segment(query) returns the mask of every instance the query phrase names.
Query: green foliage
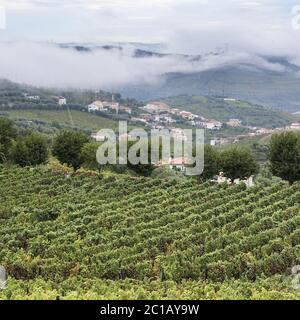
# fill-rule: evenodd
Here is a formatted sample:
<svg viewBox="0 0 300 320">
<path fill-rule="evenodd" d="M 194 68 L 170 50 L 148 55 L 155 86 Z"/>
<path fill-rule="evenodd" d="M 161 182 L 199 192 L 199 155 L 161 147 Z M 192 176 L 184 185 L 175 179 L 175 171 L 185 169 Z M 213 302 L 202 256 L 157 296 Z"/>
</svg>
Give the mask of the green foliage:
<svg viewBox="0 0 300 320">
<path fill-rule="evenodd" d="M 186 178 L 184 174 L 182 172 L 170 169 L 169 166 L 162 166 L 158 168 L 157 168 L 152 172 L 151 177 L 157 179 L 177 180 L 184 179 Z"/>
<path fill-rule="evenodd" d="M 213 148 L 213 147 L 209 145 L 205 145 L 204 148 L 204 169 L 202 174 L 199 178 L 206 180 L 212 179 L 215 175 L 219 173 L 220 169 L 220 157 L 219 153 L 216 148 Z"/>
<path fill-rule="evenodd" d="M 34 166 L 46 163 L 48 156 L 48 149 L 47 144 L 44 138 L 37 134 L 31 134 L 24 136 L 19 136 L 15 142 L 13 146 L 12 155 L 12 160 L 17 164 L 21 166 Z"/>
<path fill-rule="evenodd" d="M 72 125 L 69 114 L 67 110 L 58 109 L 50 110 L 46 108 L 41 108 L 36 110 L 34 109 L 28 109 L 12 110 L 10 109 L 6 111 L 10 118 L 19 123 L 26 124 L 31 127 L 35 124 L 42 126 L 47 127 L 47 131 L 48 130 L 52 129 L 52 131 L 62 128 L 67 127 L 71 127 Z M 102 117 L 98 115 L 93 114 L 79 110 L 70 109 L 71 114 L 73 123 L 75 127 L 81 130 L 95 130 L 97 131 L 104 128 L 110 128 L 117 131 L 118 126 L 118 122 L 113 120 Z"/>
<path fill-rule="evenodd" d="M 0 163 L 2 163 L 8 160 L 9 155 L 12 144 L 13 139 L 16 135 L 16 130 L 15 130 L 13 122 L 5 118 L 0 117 Z"/>
<path fill-rule="evenodd" d="M 96 157 L 98 148 L 99 148 L 99 143 L 93 142 L 88 143 L 84 144 L 81 150 L 81 155 L 84 167 L 91 170 L 101 170 L 101 166 L 100 165 L 97 161 Z"/>
<path fill-rule="evenodd" d="M 149 141 L 148 144 L 147 148 L 148 164 L 139 163 L 137 164 L 132 164 L 130 160 L 127 165 L 129 169 L 133 171 L 137 174 L 143 176 L 151 176 L 152 173 L 154 169 L 154 165 L 151 162 L 151 141 Z M 135 142 L 128 142 L 128 158 L 130 158 L 130 154 L 129 154 L 132 150 L 132 148 L 135 144 Z M 136 155 L 137 157 L 141 157 L 142 156 L 139 149 L 138 151 L 137 149 Z"/>
<path fill-rule="evenodd" d="M 78 170 L 84 161 L 81 152 L 82 147 L 89 141 L 87 136 L 83 133 L 70 130 L 62 130 L 55 138 L 53 144 L 52 152 L 55 157 L 59 160 L 61 164 L 66 164 L 73 167 L 74 171 Z"/>
<path fill-rule="evenodd" d="M 295 182 L 300 180 L 300 134 L 293 132 L 283 132 L 285 133 L 277 134 L 273 135 L 270 142 L 268 158 L 269 158 L 271 171 L 274 175 L 286 180 L 291 184 Z"/>
<path fill-rule="evenodd" d="M 257 173 L 258 171 L 258 165 L 255 158 L 251 152 L 247 149 L 242 147 L 236 146 L 232 146 L 221 152 L 220 157 L 220 162 L 222 170 L 227 178 L 228 176 L 232 181 L 238 178 L 242 179 L 248 177 Z"/>
<path fill-rule="evenodd" d="M 281 277 L 277 276 L 265 279 L 259 279 L 254 282 L 243 280 L 227 281 L 223 282 L 195 281 L 188 280 L 178 284 L 171 281 L 162 282 L 158 281 L 140 281 L 127 279 L 116 281 L 93 279 L 88 279 L 77 276 L 63 282 L 58 285 L 52 281 L 47 281 L 41 278 L 29 281 L 10 279 L 5 290 L 0 291 L 0 299 L 23 300 L 56 300 L 59 296 L 59 300 L 149 300 L 245 300 L 300 300 L 300 292 L 290 288 L 292 279 L 289 277 Z"/>
<path fill-rule="evenodd" d="M 259 173 L 257 175 L 255 179 L 255 182 L 258 183 L 265 185 L 267 185 L 271 183 L 274 183 L 282 181 L 282 179 L 273 175 L 268 164 L 264 165 L 265 166 L 260 167 Z"/>
</svg>

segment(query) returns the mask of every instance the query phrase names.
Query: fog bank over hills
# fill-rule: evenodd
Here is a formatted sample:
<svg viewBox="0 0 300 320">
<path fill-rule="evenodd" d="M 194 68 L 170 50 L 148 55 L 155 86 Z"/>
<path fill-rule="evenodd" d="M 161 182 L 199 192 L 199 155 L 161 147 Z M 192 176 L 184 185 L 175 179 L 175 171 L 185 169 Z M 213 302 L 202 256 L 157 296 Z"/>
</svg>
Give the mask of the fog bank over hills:
<svg viewBox="0 0 300 320">
<path fill-rule="evenodd" d="M 125 96 L 145 100 L 182 94 L 195 95 L 221 95 L 230 96 L 280 108 L 295 112 L 300 110 L 300 69 L 297 57 L 274 57 L 258 55 L 242 51 L 232 50 L 227 46 L 208 52 L 204 52 L 194 55 L 168 53 L 161 44 L 149 45 L 135 43 L 99 44 L 64 43 L 56 44 L 52 43 L 2 42 L 0 46 L 0 56 L 2 63 L 0 78 L 4 78 L 20 83 L 24 83 L 41 87 L 49 87 L 114 90 L 120 92 Z"/>
</svg>

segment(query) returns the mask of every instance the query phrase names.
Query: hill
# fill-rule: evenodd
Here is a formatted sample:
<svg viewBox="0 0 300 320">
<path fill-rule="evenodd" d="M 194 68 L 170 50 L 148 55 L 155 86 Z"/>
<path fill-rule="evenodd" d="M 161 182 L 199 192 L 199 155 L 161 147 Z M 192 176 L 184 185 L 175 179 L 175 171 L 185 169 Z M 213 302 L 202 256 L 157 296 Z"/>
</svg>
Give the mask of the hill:
<svg viewBox="0 0 300 320">
<path fill-rule="evenodd" d="M 226 95 L 251 102 L 268 106 L 272 106 L 290 112 L 296 112 L 300 110 L 300 103 L 299 105 L 300 93 L 299 91 L 300 79 L 297 72 L 289 71 L 283 73 L 277 72 L 268 72 L 261 70 L 254 70 L 251 68 L 241 68 L 233 66 L 225 67 L 196 73 L 170 73 L 165 75 L 164 80 L 154 85 L 144 85 L 128 86 L 119 90 L 123 95 L 145 100 L 154 99 L 182 94 L 191 95 L 221 95 L 224 89 Z"/>
<path fill-rule="evenodd" d="M 224 98 L 219 97 L 199 96 L 195 96 L 179 95 L 181 96 L 169 97 L 162 100 L 174 107 L 181 108 L 206 118 L 215 118 L 218 120 L 225 122 L 232 118 L 236 118 L 241 120 L 243 125 L 248 126 L 253 126 L 270 128 L 283 127 L 290 123 L 294 117 L 287 113 L 274 109 L 251 103 L 246 101 L 236 100 L 229 101 L 231 100 L 224 101 Z"/>
<path fill-rule="evenodd" d="M 106 100 L 110 101 L 113 93 L 101 90 L 88 90 L 74 89 L 64 90 L 56 88 L 43 88 L 12 82 L 8 80 L 0 78 L 0 110 L 4 110 L 8 108 L 17 109 L 43 108 L 47 109 L 52 108 L 59 108 L 57 100 L 58 95 L 67 98 L 67 104 L 71 107 L 80 109 L 98 99 L 101 100 Z M 122 99 L 121 95 L 117 93 L 114 93 L 114 98 L 116 102 L 126 104 L 128 103 L 134 106 L 139 103 L 132 99 Z M 36 100 L 26 98 L 25 94 L 40 97 Z"/>
<path fill-rule="evenodd" d="M 61 122 L 57 116 L 57 112 L 63 115 L 62 123 L 69 122 L 69 114 L 66 120 L 64 114 L 67 112 L 65 106 L 59 106 L 56 99 L 58 95 L 66 97 L 69 109 L 77 111 L 81 111 L 89 104 L 95 100 L 106 100 L 110 101 L 112 94 L 101 90 L 97 91 L 81 90 L 60 91 L 52 89 L 44 89 L 17 84 L 4 80 L 0 81 L 0 111 L 5 112 L 9 111 L 14 118 L 24 118 L 30 120 L 51 120 Z M 219 96 L 179 95 L 166 97 L 162 100 L 169 104 L 170 106 L 189 111 L 206 118 L 213 118 L 225 122 L 232 118 L 236 118 L 241 119 L 244 125 L 270 128 L 283 127 L 292 121 L 299 118 L 297 115 L 293 115 L 274 109 L 242 100 L 230 100 L 224 101 L 224 98 Z M 123 99 L 120 94 L 114 94 L 115 99 L 120 103 L 131 107 L 133 116 L 139 115 L 142 111 L 138 108 L 144 104 L 135 100 Z M 78 126 L 88 128 L 94 125 L 93 130 L 100 120 L 95 120 L 95 117 L 89 116 L 89 122 L 86 116 L 82 114 L 82 123 Z M 40 98 L 37 100 L 30 100 L 23 95 L 27 92 Z M 80 113 L 74 111 L 74 122 L 80 122 L 79 117 Z M 107 120 L 109 129 L 113 125 L 112 121 Z M 112 120 L 119 120 L 115 115 Z"/>
<path fill-rule="evenodd" d="M 125 96 L 142 100 L 158 99 L 179 94 L 188 95 L 222 95 L 224 90 L 226 95 L 257 104 L 275 107 L 290 112 L 296 112 L 300 110 L 300 93 L 299 89 L 300 83 L 299 73 L 300 69 L 294 62 L 292 58 L 276 56 L 254 56 L 248 53 L 233 52 L 225 48 L 192 55 L 186 54 L 175 54 L 171 52 L 166 52 L 162 45 L 143 45 L 136 43 L 126 44 L 119 43 L 111 45 L 81 44 L 65 44 L 60 46 L 64 48 L 72 48 L 85 54 L 101 50 L 114 52 L 118 51 L 124 55 L 129 51 L 132 59 L 143 60 L 148 63 L 150 58 L 155 59 L 159 64 L 159 69 L 163 69 L 158 80 L 153 83 L 137 83 L 117 88 L 117 90 Z"/>
<path fill-rule="evenodd" d="M 291 284 L 290 268 L 300 263 L 300 185 L 296 184 L 292 186 L 282 183 L 265 186 L 259 185 L 247 190 L 240 187 L 224 187 L 208 183 L 199 184 L 192 180 L 159 180 L 146 178 L 124 177 L 117 178 L 109 177 L 102 179 L 75 174 L 69 178 L 60 173 L 55 173 L 46 168 L 11 168 L 1 167 L 0 176 L 0 264 L 4 265 L 9 275 L 8 287 L 0 293 L 1 299 L 36 298 L 81 298 L 90 299 L 101 298 L 132 299 L 176 298 L 205 299 L 209 298 L 284 299 L 300 298 L 299 291 L 294 290 Z"/>
</svg>

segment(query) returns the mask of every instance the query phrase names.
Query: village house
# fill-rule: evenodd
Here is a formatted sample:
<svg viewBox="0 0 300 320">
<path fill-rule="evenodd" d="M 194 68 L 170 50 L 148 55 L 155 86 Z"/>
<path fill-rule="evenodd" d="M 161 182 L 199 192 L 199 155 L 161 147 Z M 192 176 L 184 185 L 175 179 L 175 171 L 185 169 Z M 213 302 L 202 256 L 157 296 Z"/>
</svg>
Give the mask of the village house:
<svg viewBox="0 0 300 320">
<path fill-rule="evenodd" d="M 130 107 L 124 106 L 120 106 L 119 103 L 115 102 L 101 101 L 98 100 L 89 105 L 88 108 L 89 112 L 94 111 L 107 111 L 109 110 L 114 111 L 117 113 L 120 111 L 126 112 L 126 113 L 130 114 L 132 113 L 132 109 Z"/>
<path fill-rule="evenodd" d="M 189 123 L 188 124 L 192 126 L 196 126 L 196 121 L 195 120 L 191 120 L 187 122 Z"/>
<path fill-rule="evenodd" d="M 132 109 L 129 107 L 125 106 L 121 106 L 120 105 L 119 110 L 124 112 L 130 114 L 132 113 Z"/>
<path fill-rule="evenodd" d="M 104 107 L 105 108 L 116 111 L 117 113 L 119 110 L 119 108 L 120 106 L 118 102 L 113 102 L 113 101 L 111 102 L 106 101 L 102 102 L 102 103 Z"/>
<path fill-rule="evenodd" d="M 169 167 L 172 171 L 173 170 L 184 172 L 186 171 L 186 166 L 188 165 L 189 159 L 186 157 L 181 157 L 177 158 L 170 158 L 169 161 Z"/>
<path fill-rule="evenodd" d="M 210 145 L 213 146 L 219 145 L 219 141 L 217 139 L 213 139 L 211 140 L 210 141 Z"/>
<path fill-rule="evenodd" d="M 230 119 L 226 124 L 229 126 L 233 127 L 237 127 L 241 126 L 241 121 L 238 119 Z"/>
<path fill-rule="evenodd" d="M 91 135 L 91 137 L 92 139 L 97 141 L 98 142 L 104 141 L 106 140 L 106 136 L 102 134 L 101 134 L 98 132 L 93 132 Z"/>
<path fill-rule="evenodd" d="M 241 179 L 236 179 L 234 180 L 234 184 L 237 185 L 241 183 L 246 183 L 244 184 L 248 187 L 247 188 L 253 187 L 254 185 L 254 176 L 250 176 L 249 178 Z"/>
<path fill-rule="evenodd" d="M 34 101 L 40 100 L 40 96 L 28 96 L 27 98 L 30 100 L 36 100 Z"/>
<path fill-rule="evenodd" d="M 148 124 L 148 121 L 141 117 L 133 117 L 132 116 L 131 121 L 136 122 L 141 122 L 147 124 Z"/>
<path fill-rule="evenodd" d="M 31 95 L 27 93 L 23 93 L 23 95 L 26 99 L 35 101 L 40 100 L 40 96 L 36 95 Z"/>
<path fill-rule="evenodd" d="M 58 97 L 58 103 L 60 106 L 68 104 L 67 103 L 67 99 L 63 97 Z"/>
<path fill-rule="evenodd" d="M 189 163 L 189 159 L 187 157 L 183 157 L 173 158 L 170 157 L 168 161 L 164 160 L 162 162 L 162 160 L 155 164 L 156 167 L 167 166 L 168 166 L 170 170 L 174 170 L 179 171 L 184 173 L 186 172 L 186 168 Z"/>
<path fill-rule="evenodd" d="M 148 103 L 147 105 L 143 107 L 144 110 L 150 113 L 169 113 L 170 111 L 170 107 L 166 104 L 162 102 L 155 101 L 155 102 Z"/>
<path fill-rule="evenodd" d="M 171 128 L 170 130 L 170 134 L 172 138 L 178 140 L 183 141 L 187 141 L 187 137 L 183 129 L 179 128 Z"/>
<path fill-rule="evenodd" d="M 150 114 L 140 114 L 139 117 L 139 119 L 143 119 L 141 120 L 148 122 L 155 121 L 155 117 L 157 117 Z"/>
<path fill-rule="evenodd" d="M 294 130 L 300 130 L 300 123 L 292 123 L 289 128 L 289 129 Z"/>
<path fill-rule="evenodd" d="M 257 131 L 259 128 L 258 127 L 250 126 L 244 126 L 244 128 L 254 131 Z"/>
<path fill-rule="evenodd" d="M 226 183 L 231 184 L 231 179 L 230 179 L 226 177 L 225 177 L 223 172 L 220 172 L 218 176 L 215 178 L 217 179 L 212 181 L 215 181 L 213 182 L 217 181 L 218 184 L 221 184 Z"/>
<path fill-rule="evenodd" d="M 193 120 L 198 117 L 190 112 L 185 111 L 181 111 L 180 114 L 181 117 L 187 120 Z"/>
<path fill-rule="evenodd" d="M 224 101 L 227 102 L 235 102 L 238 100 L 234 98 L 224 98 Z"/>
<path fill-rule="evenodd" d="M 204 122 L 203 123 L 204 128 L 211 130 L 220 130 L 222 128 L 223 124 L 219 121 L 211 119 L 212 120 L 206 120 L 208 121 Z"/>
<path fill-rule="evenodd" d="M 154 122 L 160 122 L 162 119 L 163 118 L 159 115 L 155 115 L 151 116 L 150 114 L 150 116 Z"/>
<path fill-rule="evenodd" d="M 178 122 L 171 117 L 167 115 L 163 115 L 161 118 L 161 121 L 167 123 L 175 123 Z"/>
<path fill-rule="evenodd" d="M 232 139 L 226 138 L 220 138 L 216 139 L 212 139 L 210 142 L 210 144 L 211 146 L 224 145 L 228 144 L 233 143 Z"/>
<path fill-rule="evenodd" d="M 181 110 L 176 108 L 172 108 L 170 111 L 171 114 L 180 116 L 180 113 L 183 111 Z"/>
<path fill-rule="evenodd" d="M 122 140 L 128 140 L 132 138 L 132 136 L 130 135 L 131 134 L 125 133 L 119 136 L 119 138 L 120 142 Z"/>
<path fill-rule="evenodd" d="M 166 128 L 162 125 L 155 124 L 154 125 L 153 124 L 151 128 L 153 128 L 151 129 L 162 130 Z"/>
<path fill-rule="evenodd" d="M 204 126 L 205 122 L 201 120 L 202 121 L 195 121 L 195 126 L 197 127 L 204 128 Z"/>
<path fill-rule="evenodd" d="M 248 189 L 249 188 L 254 186 L 254 176 L 250 176 L 249 178 L 241 179 L 236 179 L 232 182 L 233 181 L 229 178 L 225 177 L 224 173 L 222 172 L 221 171 L 217 177 L 216 175 L 216 179 L 211 181 L 216 182 L 219 184 L 228 183 L 226 184 L 233 185 L 238 185 L 244 182 Z"/>
<path fill-rule="evenodd" d="M 105 109 L 103 103 L 100 101 L 94 101 L 92 104 L 88 105 L 88 112 L 99 111 L 103 111 L 108 109 Z"/>
<path fill-rule="evenodd" d="M 273 130 L 272 129 L 260 128 L 262 129 L 259 129 L 255 132 L 259 135 L 261 135 L 273 133 Z"/>
</svg>

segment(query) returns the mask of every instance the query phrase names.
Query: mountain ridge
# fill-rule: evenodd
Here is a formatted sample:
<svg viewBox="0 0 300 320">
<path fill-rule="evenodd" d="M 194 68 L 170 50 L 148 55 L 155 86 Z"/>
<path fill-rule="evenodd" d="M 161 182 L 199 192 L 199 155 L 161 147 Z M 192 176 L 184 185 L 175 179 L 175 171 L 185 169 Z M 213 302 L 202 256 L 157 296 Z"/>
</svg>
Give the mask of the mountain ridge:
<svg viewBox="0 0 300 320">
<path fill-rule="evenodd" d="M 186 64 L 190 64 L 191 66 L 188 72 L 166 72 L 162 74 L 161 81 L 151 84 L 126 85 L 122 87 L 117 88 L 124 96 L 142 100 L 155 99 L 184 94 L 191 95 L 227 95 L 232 96 L 238 99 L 242 99 L 267 106 L 271 106 L 291 112 L 296 112 L 300 110 L 300 67 L 292 62 L 292 58 L 284 56 L 270 56 L 258 55 L 251 59 L 251 55 L 234 58 L 229 57 L 231 53 L 223 49 L 219 49 L 202 54 L 193 55 L 183 54 L 175 54 L 155 51 L 145 48 L 141 49 L 137 46 L 117 44 L 118 45 L 91 45 L 79 47 L 78 44 L 69 44 L 62 47 L 84 52 L 92 52 L 95 50 L 117 50 L 124 53 L 130 47 L 132 56 L 137 59 L 150 58 L 162 59 L 171 58 L 178 59 L 178 63 Z M 196 71 L 197 63 L 209 64 L 203 71 Z M 219 58 L 220 62 L 213 60 Z M 193 72 L 193 65 L 195 65 L 195 69 Z M 219 63 L 214 66 L 213 63 Z"/>
</svg>

